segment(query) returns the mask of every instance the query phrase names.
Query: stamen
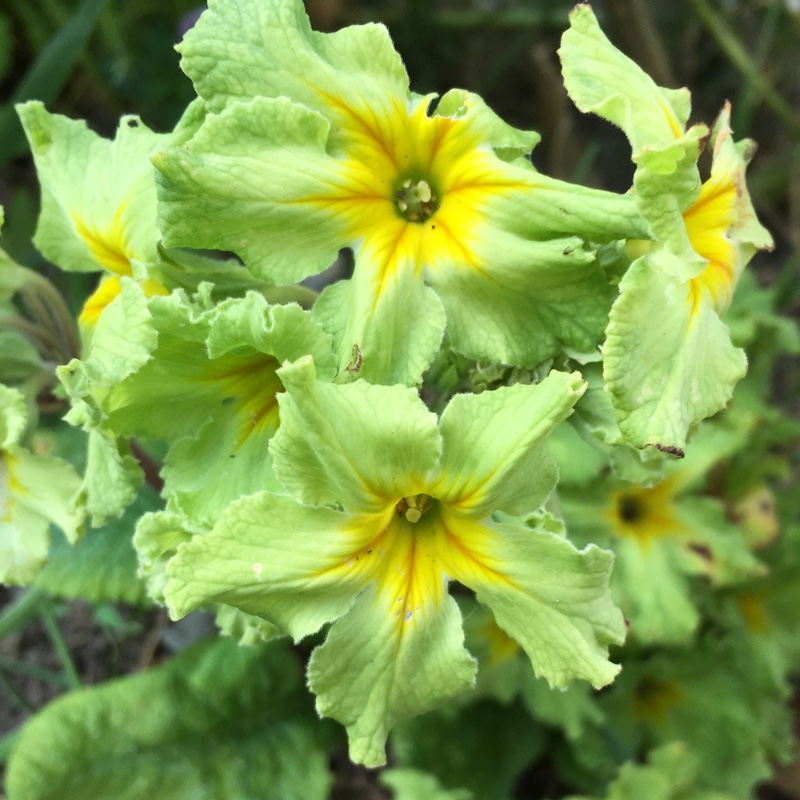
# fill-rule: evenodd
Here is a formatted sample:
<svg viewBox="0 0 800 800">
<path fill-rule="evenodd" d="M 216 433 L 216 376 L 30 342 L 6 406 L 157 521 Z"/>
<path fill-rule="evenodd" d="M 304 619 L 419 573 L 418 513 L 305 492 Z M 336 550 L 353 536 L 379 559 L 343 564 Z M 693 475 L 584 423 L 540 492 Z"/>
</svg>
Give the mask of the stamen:
<svg viewBox="0 0 800 800">
<path fill-rule="evenodd" d="M 434 215 L 439 206 L 439 201 L 429 183 L 425 180 L 421 180 L 415 183 L 410 179 L 406 179 L 399 190 L 395 192 L 395 208 L 407 221 L 420 223 L 424 222 Z"/>
<path fill-rule="evenodd" d="M 411 523 L 417 523 L 421 518 L 431 507 L 433 500 L 429 495 L 423 493 L 404 497 L 396 504 L 396 509 L 397 513 Z"/>
</svg>

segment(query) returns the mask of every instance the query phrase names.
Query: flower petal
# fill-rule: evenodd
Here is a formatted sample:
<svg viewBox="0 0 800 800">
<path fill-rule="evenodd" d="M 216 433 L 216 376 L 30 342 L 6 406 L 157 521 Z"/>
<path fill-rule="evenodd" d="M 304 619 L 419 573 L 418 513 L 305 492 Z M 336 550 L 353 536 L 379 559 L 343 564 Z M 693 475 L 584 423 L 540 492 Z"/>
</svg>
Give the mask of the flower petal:
<svg viewBox="0 0 800 800">
<path fill-rule="evenodd" d="M 477 664 L 464 648 L 461 615 L 456 602 L 443 591 L 436 603 L 424 604 L 412 614 L 398 611 L 393 593 L 372 588 L 360 596 L 349 613 L 332 627 L 324 645 L 314 651 L 309 666 L 309 685 L 317 696 L 317 709 L 321 715 L 334 717 L 347 727 L 351 760 L 373 767 L 386 763 L 385 742 L 389 729 L 397 722 L 432 709 L 472 686 Z"/>
<path fill-rule="evenodd" d="M 313 362 L 307 358 L 284 366 L 278 373 L 287 391 L 279 397 L 281 426 L 270 445 L 276 473 L 288 490 L 301 502 L 316 505 L 336 503 L 355 511 L 378 512 L 406 496 L 422 492 L 428 474 L 438 460 L 441 442 L 434 415 L 426 409 L 415 390 L 397 386 L 379 386 L 360 381 L 347 385 L 326 384 L 317 381 Z"/>
<path fill-rule="evenodd" d="M 689 282 L 682 283 L 666 274 L 643 257 L 631 265 L 620 285 L 621 294 L 613 306 L 604 349 L 604 376 L 624 435 L 638 447 L 655 446 L 661 449 L 684 448 L 689 427 L 722 409 L 731 397 L 735 384 L 747 372 L 744 352 L 731 344 L 728 330 L 715 311 L 709 295 Z"/>
<path fill-rule="evenodd" d="M 52 522 L 61 527 L 69 541 L 74 544 L 82 532 L 81 528 L 85 514 L 77 504 L 81 480 L 71 465 L 55 457 L 32 454 L 17 444 L 25 426 L 24 399 L 18 391 L 0 384 L 0 583 L 28 585 L 32 582 L 46 560 L 50 542 L 50 527 Z"/>
<path fill-rule="evenodd" d="M 596 352 L 607 322 L 611 300 L 607 280 L 579 239 L 557 239 L 544 242 L 531 241 L 507 234 L 500 230 L 482 226 L 486 238 L 476 248 L 471 260 L 427 270 L 428 281 L 441 299 L 446 312 L 448 335 L 455 349 L 472 358 L 533 368 L 567 347 L 578 354 Z"/>
<path fill-rule="evenodd" d="M 345 244 L 346 223 L 335 203 L 350 191 L 339 163 L 325 153 L 330 125 L 321 115 L 286 99 L 258 97 L 250 102 L 231 106 L 218 115 L 208 117 L 196 135 L 182 148 L 165 149 L 152 156 L 158 171 L 159 215 L 166 245 L 235 251 L 255 274 L 276 283 L 292 283 L 326 268 L 334 261 L 340 247 Z"/>
<path fill-rule="evenodd" d="M 582 112 L 596 114 L 620 127 L 629 139 L 633 150 L 637 151 L 645 145 L 667 145 L 681 137 L 690 112 L 690 97 L 687 89 L 671 90 L 661 88 L 633 61 L 612 45 L 600 28 L 591 6 L 587 2 L 576 6 L 570 14 L 570 28 L 563 34 L 559 55 L 561 60 L 565 86 L 572 100 Z"/>
<path fill-rule="evenodd" d="M 377 561 L 366 558 L 356 562 L 355 557 L 387 524 L 387 516 L 357 517 L 324 508 L 313 509 L 302 506 L 290 498 L 264 492 L 242 498 L 229 506 L 211 533 L 197 536 L 179 546 L 178 553 L 167 566 L 168 581 L 164 593 L 172 613 L 178 617 L 209 602 L 223 602 L 273 622 L 286 630 L 297 640 L 315 632 L 325 623 L 336 619 L 348 610 L 377 568 Z"/>
<path fill-rule="evenodd" d="M 569 414 L 586 387 L 579 373 L 552 372 L 541 384 L 531 386 L 519 384 L 475 395 L 465 394 L 456 395 L 443 412 L 440 423 L 443 451 L 432 494 L 475 519 L 485 518 L 496 510 L 515 515 L 535 510 L 545 501 L 557 482 L 557 468 L 546 447 L 545 436 Z"/>
<path fill-rule="evenodd" d="M 520 644 L 528 655 L 538 676 L 546 678 L 552 687 L 563 687 L 579 677 L 599 687 L 609 683 L 620 669 L 608 661 L 608 644 L 621 644 L 625 636 L 625 627 L 621 612 L 612 604 L 608 583 L 614 555 L 591 545 L 579 552 L 562 536 L 516 523 L 480 523 L 446 511 L 443 518 L 450 547 L 444 550 L 448 575 L 475 590 L 478 600 L 492 610 L 498 625 Z"/>
<path fill-rule="evenodd" d="M 16 107 L 31 145 L 42 190 L 42 209 L 34 241 L 43 254 L 63 269 L 71 271 L 93 271 L 103 269 L 118 275 L 131 275 L 131 260 L 136 260 L 149 266 L 157 262 L 158 233 L 155 222 L 155 185 L 149 155 L 158 146 L 169 142 L 173 136 L 152 133 L 137 117 L 123 117 L 113 142 L 102 138 L 87 128 L 84 122 L 49 114 L 41 103 L 33 101 Z"/>
<path fill-rule="evenodd" d="M 419 280 L 411 268 L 392 270 L 382 284 L 374 283 L 371 272 L 379 270 L 379 263 L 373 261 L 363 269 L 357 269 L 353 279 L 339 282 L 325 289 L 312 308 L 313 319 L 334 337 L 339 360 L 339 373 L 359 377 L 374 383 L 420 385 L 423 373 L 428 367 L 441 343 L 445 325 L 445 313 L 438 295 Z"/>
<path fill-rule="evenodd" d="M 400 57 L 394 49 L 387 30 L 383 25 L 364 25 L 348 27 L 328 35 L 312 31 L 301 0 L 262 3 L 245 0 L 215 0 L 178 47 L 182 55 L 181 66 L 193 81 L 197 92 L 215 113 L 229 105 L 256 97 L 287 97 L 311 109 L 328 114 L 336 126 L 354 129 L 372 122 L 369 110 L 380 96 L 406 94 L 408 79 Z M 352 108 L 362 112 L 357 120 L 352 117 Z"/>
</svg>

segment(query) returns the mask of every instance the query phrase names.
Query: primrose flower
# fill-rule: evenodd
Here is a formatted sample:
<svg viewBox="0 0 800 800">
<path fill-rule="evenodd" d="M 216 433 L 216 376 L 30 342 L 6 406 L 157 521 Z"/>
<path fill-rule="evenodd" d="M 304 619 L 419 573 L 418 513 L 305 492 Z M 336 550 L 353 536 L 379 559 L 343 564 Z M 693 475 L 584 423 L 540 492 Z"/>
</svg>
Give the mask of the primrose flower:
<svg viewBox="0 0 800 800">
<path fill-rule="evenodd" d="M 84 122 L 49 114 L 40 102 L 31 101 L 16 107 L 30 143 L 41 186 L 42 208 L 34 241 L 42 254 L 64 270 L 82 272 L 102 271 L 103 276 L 96 290 L 87 300 L 79 317 L 84 334 L 91 334 L 103 310 L 120 294 L 122 278 L 136 278 L 147 297 L 169 293 L 159 279 L 158 231 L 156 223 L 156 198 L 154 177 L 148 155 L 159 146 L 186 135 L 182 126 L 191 128 L 196 110 L 188 114 L 173 134 L 158 135 L 151 131 L 135 116 L 122 117 L 114 141 L 103 139 L 87 128 Z"/>
<path fill-rule="evenodd" d="M 313 362 L 306 357 L 277 371 L 287 390 L 279 396 L 281 426 L 270 445 L 275 471 L 291 496 L 263 492 L 233 502 L 210 533 L 181 544 L 167 568 L 166 600 L 177 617 L 208 602 L 222 602 L 271 621 L 299 640 L 333 621 L 325 643 L 313 652 L 308 673 L 320 713 L 340 720 L 348 728 L 352 758 L 369 765 L 383 764 L 385 735 L 396 721 L 419 714 L 471 686 L 476 664 L 465 648 L 458 604 L 446 592 L 451 579 L 475 590 L 478 600 L 491 608 L 499 625 L 523 647 L 538 674 L 559 688 L 580 677 L 599 687 L 611 681 L 619 668 L 607 660 L 607 644 L 622 642 L 625 624 L 607 594 L 611 555 L 591 545 L 579 553 L 562 535 L 529 525 L 519 516 L 540 506 L 554 487 L 558 475 L 543 438 L 569 412 L 584 388 L 578 374 L 553 373 L 541 384 L 454 397 L 438 422 L 412 389 L 371 385 L 364 381 L 343 385 L 316 382 Z"/>
<path fill-rule="evenodd" d="M 334 360 L 329 337 L 311 322 L 308 314 L 295 304 L 270 306 L 260 294 L 251 291 L 243 298 L 230 298 L 216 305 L 206 295 L 189 302 L 181 289 L 168 297 L 151 299 L 152 328 L 157 332 L 157 345 L 142 368 L 102 394 L 100 401 L 104 424 L 118 435 L 160 439 L 171 443 L 163 472 L 165 498 L 196 525 L 211 527 L 228 504 L 239 496 L 268 488 L 279 491 L 267 449 L 268 441 L 279 427 L 278 393 L 284 390 L 276 371 L 282 362 L 312 354 L 323 378 L 333 378 Z"/>
<path fill-rule="evenodd" d="M 765 568 L 750 552 L 742 531 L 727 521 L 723 505 L 715 498 L 701 496 L 699 492 L 712 466 L 745 444 L 740 435 L 709 423 L 699 433 L 685 459 L 665 465 L 666 477 L 649 487 L 618 480 L 601 481 L 593 488 L 559 485 L 559 496 L 570 536 L 577 542 L 592 542 L 612 548 L 617 558 L 611 584 L 613 595 L 629 622 L 631 635 L 643 643 L 688 641 L 701 619 L 690 589 L 689 576 L 704 575 L 716 586 L 728 585 L 764 573 Z M 570 458 L 582 457 L 573 451 Z"/>
<path fill-rule="evenodd" d="M 635 165 L 634 198 L 650 229 L 650 241 L 628 243 L 627 252 L 635 259 L 620 282 L 620 294 L 612 307 L 603 353 L 605 379 L 623 434 L 636 446 L 653 445 L 666 450 L 683 449 L 689 427 L 723 408 L 746 370 L 745 353 L 732 345 L 727 327 L 720 318 L 730 304 L 739 275 L 756 250 L 772 248 L 772 239 L 756 218 L 745 184 L 745 169 L 755 149 L 750 141 L 734 142 L 729 124 L 730 108 L 726 103 L 710 135 L 713 159 L 710 179 L 702 185 L 696 161 L 710 134 L 705 124 L 684 129 L 690 110 L 690 93 L 659 88 L 637 65 L 613 47 L 601 31 L 589 6 L 583 3 L 571 13 L 571 28 L 564 34 L 561 51 L 565 85 L 580 110 L 594 112 L 620 126 L 630 141 Z"/>
<path fill-rule="evenodd" d="M 354 278 L 327 288 L 314 308 L 314 316 L 335 336 L 340 370 L 347 368 L 356 346 L 361 354 L 361 376 L 375 382 L 417 383 L 441 342 L 445 319 L 452 346 L 471 357 L 534 367 L 565 347 L 577 353 L 594 353 L 608 315 L 608 286 L 585 240 L 600 242 L 647 235 L 633 199 L 552 180 L 536 172 L 526 157 L 539 136 L 506 126 L 475 94 L 452 90 L 438 100 L 409 93 L 407 76 L 383 26 L 355 26 L 330 35 L 312 32 L 300 0 L 256 4 L 239 0 L 216 0 L 181 45 L 182 66 L 213 113 L 185 146 L 162 150 L 152 158 L 159 171 L 159 212 L 165 243 L 235 251 L 255 275 L 276 283 L 292 283 L 327 268 L 342 246 L 354 249 Z"/>
<path fill-rule="evenodd" d="M 50 542 L 50 527 L 53 522 L 62 529 L 70 542 L 75 543 L 82 531 L 83 514 L 76 503 L 81 481 L 72 466 L 58 458 L 33 454 L 18 444 L 26 426 L 25 400 L 18 391 L 0 384 L 0 583 L 28 585 L 33 581 L 46 560 Z"/>
</svg>

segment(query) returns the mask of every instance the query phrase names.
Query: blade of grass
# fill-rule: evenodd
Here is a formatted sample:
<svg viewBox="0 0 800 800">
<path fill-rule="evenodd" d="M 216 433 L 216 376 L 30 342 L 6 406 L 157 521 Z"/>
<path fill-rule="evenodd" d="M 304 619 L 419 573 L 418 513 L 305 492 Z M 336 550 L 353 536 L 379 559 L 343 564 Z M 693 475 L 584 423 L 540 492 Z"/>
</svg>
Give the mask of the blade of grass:
<svg viewBox="0 0 800 800">
<path fill-rule="evenodd" d="M 754 91 L 785 125 L 790 135 L 794 138 L 800 140 L 800 119 L 785 100 L 761 73 L 758 67 L 729 25 L 710 5 L 706 0 L 689 0 L 703 23 L 720 48 L 732 64 L 751 85 Z"/>
<path fill-rule="evenodd" d="M 38 98 L 46 103 L 52 102 L 67 81 L 89 37 L 94 29 L 98 15 L 107 0 L 83 0 L 77 11 L 59 33 L 48 42 L 14 93 L 12 103 L 0 110 L 0 166 L 25 151 L 25 137 L 12 104 Z"/>
<path fill-rule="evenodd" d="M 4 672 L 0 671 L 0 685 L 17 705 L 23 710 L 28 713 L 33 713 L 35 709 L 22 694 L 17 688 L 8 678 Z"/>
<path fill-rule="evenodd" d="M 34 679 L 64 688 L 66 688 L 67 683 L 63 674 L 39 666 L 15 659 L 0 656 L 0 670 L 4 670 L 29 677 Z"/>
<path fill-rule="evenodd" d="M 65 641 L 58 627 L 52 607 L 48 605 L 42 609 L 40 616 L 64 670 L 66 682 L 69 688 L 74 690 L 80 688 L 82 684 L 74 663 L 72 659 Z"/>
<path fill-rule="evenodd" d="M 31 587 L 22 594 L 7 608 L 0 615 L 0 639 L 10 635 L 26 627 L 31 620 L 39 616 L 42 607 L 51 601 L 47 592 L 37 587 Z"/>
<path fill-rule="evenodd" d="M 780 17 L 783 11 L 783 0 L 773 0 L 766 13 L 763 25 L 758 37 L 754 58 L 754 63 L 759 70 L 763 69 L 772 43 L 775 35 Z M 758 96 L 751 83 L 746 83 L 733 107 L 733 129 L 742 137 L 749 135 L 752 119 L 757 104 Z"/>
</svg>

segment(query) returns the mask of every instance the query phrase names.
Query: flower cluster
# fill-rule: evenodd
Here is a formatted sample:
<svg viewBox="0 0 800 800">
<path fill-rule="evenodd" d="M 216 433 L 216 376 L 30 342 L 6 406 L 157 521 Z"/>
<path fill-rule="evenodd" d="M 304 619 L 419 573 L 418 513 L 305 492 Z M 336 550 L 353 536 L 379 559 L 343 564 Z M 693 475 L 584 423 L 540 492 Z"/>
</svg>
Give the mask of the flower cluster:
<svg viewBox="0 0 800 800">
<path fill-rule="evenodd" d="M 102 278 L 80 313 L 83 354 L 58 371 L 72 406 L 67 420 L 89 433 L 83 480 L 55 459 L 38 458 L 38 481 L 57 474 L 61 493 L 30 502 L 25 468 L 35 458 L 19 447 L 21 398 L 0 393 L 0 534 L 16 565 L 0 574 L 8 582 L 30 582 L 45 554 L 50 520 L 75 539 L 83 513 L 99 524 L 122 513 L 143 479 L 130 439 L 161 442 L 164 509 L 140 518 L 134 540 L 149 593 L 177 618 L 197 608 L 216 606 L 222 626 L 265 638 L 287 635 L 298 641 L 330 626 L 307 666 L 319 713 L 347 726 L 351 758 L 371 766 L 383 764 L 389 729 L 471 688 L 480 667 L 465 643 L 461 607 L 476 598 L 507 655 L 522 652 L 538 678 L 563 690 L 577 678 L 599 688 L 611 682 L 620 668 L 608 655 L 626 637 L 625 612 L 639 642 L 685 640 L 698 624 L 684 576 L 701 572 L 719 585 L 761 573 L 748 549 L 724 543 L 718 507 L 691 523 L 680 512 L 681 473 L 677 467 L 656 487 L 630 486 L 623 479 L 655 475 L 686 448 L 689 428 L 725 405 L 746 364 L 721 319 L 747 259 L 771 240 L 755 218 L 743 180 L 749 143 L 734 144 L 726 106 L 713 129 L 686 126 L 689 93 L 663 91 L 604 38 L 588 5 L 577 6 L 560 50 L 567 89 L 581 110 L 596 112 L 619 125 L 630 139 L 636 171 L 632 191 L 622 195 L 554 180 L 536 171 L 528 157 L 539 136 L 507 125 L 472 92 L 415 95 L 385 27 L 367 24 L 324 35 L 311 30 L 300 0 L 213 0 L 178 49 L 198 96 L 170 134 L 154 134 L 136 117 L 123 117 L 113 143 L 33 102 L 19 107 L 41 181 L 43 202 L 35 241 L 44 255 L 66 270 L 100 271 Z M 561 442 L 573 409 L 575 428 L 616 472 L 585 497 L 553 499 L 560 472 L 546 440 Z M 316 294 L 299 282 L 328 268 L 343 247 L 354 252 L 353 274 Z M 710 179 L 701 186 L 696 160 L 710 135 L 714 159 Z M 477 363 L 496 365 L 500 386 L 478 393 Z M 24 543 L 17 542 L 16 514 L 33 518 Z M 604 268 L 611 253 L 622 266 L 618 284 Z M 241 261 L 197 254 L 197 250 L 225 251 Z M 555 517 L 562 509 L 578 549 Z M 644 572 L 655 581 L 641 592 Z"/>
</svg>

